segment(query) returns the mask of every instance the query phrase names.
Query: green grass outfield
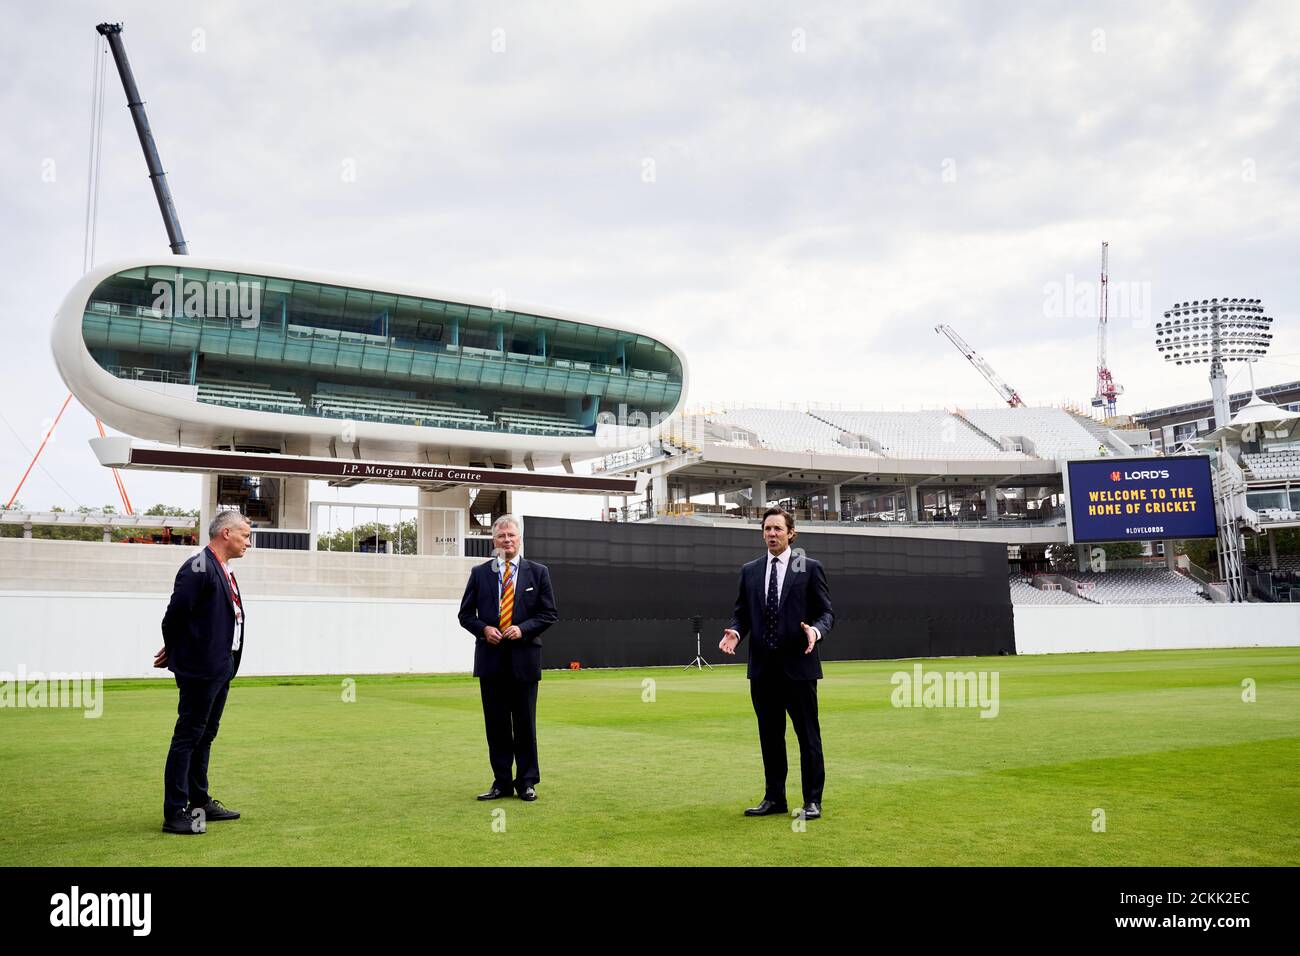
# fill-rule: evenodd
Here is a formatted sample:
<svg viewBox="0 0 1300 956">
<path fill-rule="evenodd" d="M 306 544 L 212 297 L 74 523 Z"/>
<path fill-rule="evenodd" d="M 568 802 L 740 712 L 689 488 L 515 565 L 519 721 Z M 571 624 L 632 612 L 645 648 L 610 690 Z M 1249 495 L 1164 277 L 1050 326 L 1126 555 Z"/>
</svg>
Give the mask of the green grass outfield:
<svg viewBox="0 0 1300 956">
<path fill-rule="evenodd" d="M 830 663 L 819 688 L 827 774 L 824 817 L 799 831 L 789 818 L 744 819 L 740 811 L 762 797 L 762 770 L 755 724 L 742 665 L 703 672 L 652 669 L 546 673 L 539 692 L 540 800 L 474 801 L 491 780 L 476 680 L 462 676 L 358 677 L 355 702 L 343 703 L 340 678 L 242 678 L 234 684 L 211 762 L 212 794 L 245 814 L 241 821 L 211 824 L 203 837 L 161 834 L 162 772 L 176 705 L 175 685 L 161 681 L 108 681 L 102 718 L 90 720 L 73 710 L 0 709 L 0 863 L 9 865 L 426 864 L 1296 865 L 1300 858 L 1300 648 L 1256 648 L 923 661 L 926 671 L 996 670 L 1000 676 L 1000 712 L 990 720 L 974 709 L 902 709 L 891 706 L 891 674 L 914 667 L 912 661 Z M 791 730 L 789 800 L 799 801 L 797 747 Z M 1257 701 L 1242 702 L 1242 680 L 1255 680 Z M 505 810 L 505 832 L 493 832 L 493 810 Z M 1093 832 L 1095 807 L 1105 811 L 1105 832 Z M 654 702 L 642 701 L 646 678 L 656 681 Z"/>
</svg>

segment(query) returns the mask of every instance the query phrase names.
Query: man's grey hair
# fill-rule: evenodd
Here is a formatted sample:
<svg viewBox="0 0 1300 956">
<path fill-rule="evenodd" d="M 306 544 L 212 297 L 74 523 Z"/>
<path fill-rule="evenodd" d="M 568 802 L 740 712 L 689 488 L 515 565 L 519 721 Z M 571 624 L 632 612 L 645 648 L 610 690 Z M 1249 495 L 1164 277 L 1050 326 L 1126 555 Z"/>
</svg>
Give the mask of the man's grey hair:
<svg viewBox="0 0 1300 956">
<path fill-rule="evenodd" d="M 510 514 L 503 514 L 494 521 L 491 530 L 494 537 L 499 527 L 507 525 L 513 525 L 522 538 L 522 527 L 520 521 L 514 516 Z"/>
<path fill-rule="evenodd" d="M 224 528 L 246 524 L 251 524 L 246 517 L 236 510 L 228 509 L 217 513 L 210 522 L 208 530 L 210 539 L 217 537 Z"/>
</svg>

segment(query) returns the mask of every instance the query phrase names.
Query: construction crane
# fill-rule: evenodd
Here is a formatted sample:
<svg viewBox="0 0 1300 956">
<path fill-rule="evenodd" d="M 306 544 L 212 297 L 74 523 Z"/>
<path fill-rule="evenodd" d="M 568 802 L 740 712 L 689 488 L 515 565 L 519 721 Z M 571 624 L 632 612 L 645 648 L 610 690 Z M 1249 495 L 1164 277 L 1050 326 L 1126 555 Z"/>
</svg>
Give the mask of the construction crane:
<svg viewBox="0 0 1300 956">
<path fill-rule="evenodd" d="M 168 236 L 172 253 L 187 256 L 188 250 L 176 212 L 175 207 L 154 139 L 121 37 L 122 23 L 101 23 L 96 26 L 96 31 L 104 37 L 110 48 L 126 95 L 128 108 L 131 114 L 144 155 L 150 178 Z"/>
<path fill-rule="evenodd" d="M 188 255 L 188 249 L 141 97 L 130 66 L 121 36 L 122 23 L 105 23 L 97 24 L 96 30 L 105 40 L 114 59 L 132 118 L 144 155 L 154 193 L 162 216 L 172 252 L 177 255 Z M 97 169 L 96 157 L 99 149 L 100 136 L 95 124 L 102 124 L 102 90 L 98 84 L 101 76 L 99 54 L 97 47 L 92 103 L 99 103 L 92 116 L 92 169 Z M 93 264 L 93 234 L 92 209 L 97 209 L 98 176 L 96 172 L 88 184 L 87 217 L 87 247 L 90 259 L 83 263 L 83 268 Z M 72 397 L 70 392 L 52 425 L 41 443 L 5 507 L 12 505 L 39 458 Z M 124 481 L 117 469 L 112 469 L 113 476 L 127 514 L 135 514 Z M 106 434 L 102 424 L 96 417 L 96 425 L 102 438 Z"/>
<path fill-rule="evenodd" d="M 1125 390 L 1115 382 L 1107 363 L 1108 283 L 1108 242 L 1103 241 L 1100 281 L 1099 308 L 1099 318 L 1097 336 L 1097 367 L 1096 390 L 1090 404 L 1096 409 L 1104 406 L 1106 417 L 1114 417 L 1116 410 L 1116 399 Z"/>
<path fill-rule="evenodd" d="M 945 324 L 935 325 L 935 331 L 945 335 L 995 389 L 1001 398 L 1012 407 L 1024 406 L 1024 403 L 1016 391 L 1008 385 L 1001 378 L 982 356 L 970 347 L 951 327 Z"/>
</svg>

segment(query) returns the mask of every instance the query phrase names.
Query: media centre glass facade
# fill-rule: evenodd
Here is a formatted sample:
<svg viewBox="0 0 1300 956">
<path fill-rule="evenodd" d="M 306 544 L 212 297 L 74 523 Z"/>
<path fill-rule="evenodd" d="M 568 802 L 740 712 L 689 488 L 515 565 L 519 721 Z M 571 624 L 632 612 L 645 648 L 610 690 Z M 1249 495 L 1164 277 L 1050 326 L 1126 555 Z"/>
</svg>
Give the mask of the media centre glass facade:
<svg viewBox="0 0 1300 956">
<path fill-rule="evenodd" d="M 256 411 L 520 434 L 591 436 L 598 421 L 644 424 L 670 415 L 682 397 L 683 373 L 680 359 L 667 345 L 641 334 L 522 312 L 274 277 L 167 265 L 132 269 L 106 278 L 90 296 L 82 322 L 84 342 L 98 365 L 119 378 L 191 387 L 195 401 Z"/>
</svg>

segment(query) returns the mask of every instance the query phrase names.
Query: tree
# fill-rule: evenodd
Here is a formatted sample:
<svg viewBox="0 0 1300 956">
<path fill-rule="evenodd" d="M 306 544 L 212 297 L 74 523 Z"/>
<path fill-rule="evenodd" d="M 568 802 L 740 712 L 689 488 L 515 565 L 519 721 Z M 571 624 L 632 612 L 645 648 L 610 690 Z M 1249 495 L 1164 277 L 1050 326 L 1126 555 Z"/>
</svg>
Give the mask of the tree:
<svg viewBox="0 0 1300 956">
<path fill-rule="evenodd" d="M 367 540 L 373 544 L 377 536 L 380 542 L 387 541 L 391 545 L 392 553 L 411 555 L 417 554 L 417 521 L 413 518 L 390 525 L 382 522 L 367 522 L 348 529 L 341 529 L 329 534 L 318 534 L 317 549 L 324 551 L 341 551 L 345 552 L 360 551 Z"/>
<path fill-rule="evenodd" d="M 104 524 L 86 524 L 50 525 L 33 525 L 32 534 L 33 539 L 50 540 L 103 541 Z M 113 528 L 110 532 L 110 540 L 120 542 L 133 538 L 149 540 L 156 536 L 167 537 L 168 533 L 162 526 L 150 527 Z M 155 504 L 142 514 L 148 516 L 171 517 L 199 517 L 197 510 L 161 504 Z M 79 506 L 74 514 L 102 514 L 108 516 L 120 515 L 117 508 L 110 503 L 98 508 Z M 23 536 L 23 526 L 16 524 L 0 525 L 0 537 L 12 538 Z M 52 514 L 69 514 L 67 509 L 56 505 L 49 509 Z M 177 534 L 193 534 L 193 532 L 182 530 Z M 16 503 L 12 510 L 20 510 L 20 506 Z"/>
<path fill-rule="evenodd" d="M 149 516 L 186 517 L 198 517 L 200 513 L 198 509 L 187 509 L 175 506 L 160 504 L 155 504 L 142 514 Z"/>
<path fill-rule="evenodd" d="M 1174 542 L 1175 554 L 1185 554 L 1192 563 L 1207 571 L 1212 575 L 1217 576 L 1218 561 L 1217 556 L 1217 539 L 1211 538 L 1201 538 L 1199 539 L 1181 539 Z"/>
</svg>

